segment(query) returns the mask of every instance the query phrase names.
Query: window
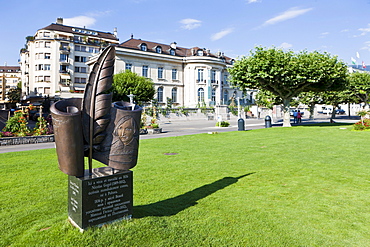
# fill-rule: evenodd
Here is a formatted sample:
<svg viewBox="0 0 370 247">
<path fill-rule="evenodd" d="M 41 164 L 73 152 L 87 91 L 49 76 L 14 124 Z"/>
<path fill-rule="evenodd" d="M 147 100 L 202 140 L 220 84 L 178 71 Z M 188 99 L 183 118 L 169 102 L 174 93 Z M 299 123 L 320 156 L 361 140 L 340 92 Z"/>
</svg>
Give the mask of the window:
<svg viewBox="0 0 370 247">
<path fill-rule="evenodd" d="M 172 69 L 172 80 L 177 80 L 177 69 Z"/>
<path fill-rule="evenodd" d="M 86 48 L 88 48 L 86 46 L 76 45 L 75 48 L 76 51 L 79 51 L 86 52 Z"/>
<path fill-rule="evenodd" d="M 163 79 L 163 67 L 158 67 L 158 79 Z"/>
<path fill-rule="evenodd" d="M 215 70 L 211 70 L 211 83 L 216 83 L 216 71 Z"/>
<path fill-rule="evenodd" d="M 44 81 L 46 82 L 50 82 L 51 80 L 50 81 L 50 76 L 44 76 Z"/>
<path fill-rule="evenodd" d="M 229 99 L 228 92 L 229 91 L 225 90 L 224 93 L 223 97 L 224 95 L 223 99 L 225 105 L 226 104 L 228 103 L 228 97 Z"/>
<path fill-rule="evenodd" d="M 36 67 L 36 71 L 40 70 L 44 70 L 44 65 L 42 64 L 37 64 Z"/>
<path fill-rule="evenodd" d="M 176 103 L 177 101 L 177 88 L 173 88 L 171 92 L 171 98 L 173 103 Z"/>
<path fill-rule="evenodd" d="M 63 73 L 67 73 L 69 68 L 69 66 L 67 65 L 60 65 L 60 72 Z"/>
<path fill-rule="evenodd" d="M 163 88 L 161 87 L 159 87 L 157 91 L 157 98 L 158 102 L 163 102 Z"/>
<path fill-rule="evenodd" d="M 45 48 L 50 48 L 51 46 L 51 42 L 45 42 Z"/>
<path fill-rule="evenodd" d="M 49 64 L 44 64 L 44 70 L 51 70 L 51 65 Z"/>
<path fill-rule="evenodd" d="M 147 51 L 147 45 L 145 44 L 141 44 L 140 46 L 140 50 L 143 51 Z"/>
<path fill-rule="evenodd" d="M 215 102 L 216 100 L 216 89 L 213 88 L 211 94 L 211 101 Z"/>
<path fill-rule="evenodd" d="M 130 70 L 130 72 L 132 68 L 132 64 L 130 64 L 126 63 L 125 70 Z"/>
<path fill-rule="evenodd" d="M 204 52 L 203 54 L 203 50 L 198 50 L 197 52 L 197 56 L 203 56 Z"/>
<path fill-rule="evenodd" d="M 68 54 L 60 54 L 60 62 L 68 62 L 68 58 L 69 58 Z"/>
<path fill-rule="evenodd" d="M 50 32 L 44 32 L 44 37 L 50 37 Z"/>
<path fill-rule="evenodd" d="M 161 46 L 157 46 L 156 49 L 156 53 L 162 53 L 162 49 Z"/>
<path fill-rule="evenodd" d="M 86 78 L 82 78 L 76 77 L 75 79 L 75 83 L 80 84 L 86 84 L 87 79 Z"/>
<path fill-rule="evenodd" d="M 225 73 L 224 78 L 224 84 L 228 84 L 227 80 L 228 78 L 228 77 Z"/>
<path fill-rule="evenodd" d="M 50 87 L 45 87 L 44 90 L 44 94 L 50 94 L 50 90 L 51 92 Z"/>
<path fill-rule="evenodd" d="M 142 68 L 142 76 L 144 77 L 148 77 L 148 66 L 145 66 L 145 64 Z"/>
<path fill-rule="evenodd" d="M 68 50 L 69 48 L 69 43 L 67 43 L 61 42 L 60 46 L 60 50 Z"/>
<path fill-rule="evenodd" d="M 87 68 L 85 67 L 77 67 L 76 65 L 75 70 L 75 72 L 82 73 L 87 73 Z"/>
<path fill-rule="evenodd" d="M 35 76 L 35 82 L 43 82 L 44 80 L 43 76 Z"/>
<path fill-rule="evenodd" d="M 87 57 L 81 56 L 75 56 L 75 62 L 81 62 L 85 63 L 87 61 Z"/>
<path fill-rule="evenodd" d="M 170 49 L 170 55 L 175 55 L 176 54 L 174 49 Z"/>
<path fill-rule="evenodd" d="M 204 70 L 202 69 L 198 69 L 198 80 L 196 81 L 201 82 L 203 82 L 204 78 L 203 79 L 203 74 Z"/>
<path fill-rule="evenodd" d="M 198 91 L 198 102 L 204 102 L 204 89 L 203 88 L 199 88 Z"/>
<path fill-rule="evenodd" d="M 44 55 L 44 59 L 51 59 L 51 54 L 49 53 L 45 53 Z"/>
</svg>

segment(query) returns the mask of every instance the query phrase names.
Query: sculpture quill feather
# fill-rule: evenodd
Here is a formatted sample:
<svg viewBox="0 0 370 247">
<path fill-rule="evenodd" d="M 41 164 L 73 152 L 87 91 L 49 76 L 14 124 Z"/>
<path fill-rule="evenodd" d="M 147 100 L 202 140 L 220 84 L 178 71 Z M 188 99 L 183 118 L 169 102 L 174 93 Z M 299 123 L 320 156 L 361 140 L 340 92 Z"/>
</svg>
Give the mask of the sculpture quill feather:
<svg viewBox="0 0 370 247">
<path fill-rule="evenodd" d="M 105 93 L 111 88 L 113 79 L 115 54 L 115 50 L 112 45 L 104 50 L 95 63 L 89 77 L 89 80 L 86 86 L 82 106 L 82 111 L 83 133 L 86 146 L 84 151 L 88 150 L 89 168 L 90 174 L 92 169 L 92 161 L 93 151 L 99 149 L 99 144 L 104 140 L 106 133 L 104 132 L 110 121 L 110 112 L 112 101 L 112 93 Z"/>
</svg>

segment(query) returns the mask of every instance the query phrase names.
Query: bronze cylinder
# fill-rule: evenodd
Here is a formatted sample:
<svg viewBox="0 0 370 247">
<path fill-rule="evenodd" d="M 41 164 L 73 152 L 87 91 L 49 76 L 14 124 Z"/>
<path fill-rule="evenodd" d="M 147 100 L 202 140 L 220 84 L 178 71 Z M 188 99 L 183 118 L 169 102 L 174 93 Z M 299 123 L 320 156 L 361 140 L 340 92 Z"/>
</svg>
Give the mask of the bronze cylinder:
<svg viewBox="0 0 370 247">
<path fill-rule="evenodd" d="M 107 131 L 109 133 L 101 145 L 101 152 L 93 152 L 93 158 L 113 168 L 121 170 L 128 170 L 136 166 L 138 154 L 140 126 L 142 108 L 136 105 L 125 102 L 113 102 L 111 110 L 111 121 Z"/>
<path fill-rule="evenodd" d="M 80 106 L 81 108 L 81 99 L 68 99 L 60 101 L 53 104 L 50 109 L 52 116 L 56 149 L 58 157 L 59 169 L 66 174 L 79 177 L 84 175 L 84 154 L 83 137 Z"/>
</svg>

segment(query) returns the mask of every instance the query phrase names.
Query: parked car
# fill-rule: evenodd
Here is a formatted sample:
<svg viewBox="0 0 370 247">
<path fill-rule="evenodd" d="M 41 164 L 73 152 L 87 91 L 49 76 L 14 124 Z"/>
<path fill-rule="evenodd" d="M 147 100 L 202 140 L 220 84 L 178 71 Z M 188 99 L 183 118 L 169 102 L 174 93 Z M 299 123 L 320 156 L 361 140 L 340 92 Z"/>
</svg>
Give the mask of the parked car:
<svg viewBox="0 0 370 247">
<path fill-rule="evenodd" d="M 337 109 L 336 112 L 336 114 L 345 114 L 345 110 L 341 109 Z"/>
<path fill-rule="evenodd" d="M 332 109 L 331 107 L 325 107 L 322 112 L 324 114 L 331 114 L 333 110 Z M 344 114 L 345 112 L 345 110 L 341 109 L 337 109 L 335 110 L 336 114 Z"/>
</svg>

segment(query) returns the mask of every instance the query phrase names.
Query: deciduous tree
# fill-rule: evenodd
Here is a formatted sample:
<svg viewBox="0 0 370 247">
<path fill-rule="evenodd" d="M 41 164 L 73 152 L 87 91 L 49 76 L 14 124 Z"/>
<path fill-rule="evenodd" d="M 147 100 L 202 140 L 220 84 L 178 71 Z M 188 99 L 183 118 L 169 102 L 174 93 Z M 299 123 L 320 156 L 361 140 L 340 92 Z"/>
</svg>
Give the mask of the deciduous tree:
<svg viewBox="0 0 370 247">
<path fill-rule="evenodd" d="M 112 87 L 113 95 L 113 101 L 129 101 L 128 95 L 132 94 L 136 96 L 134 96 L 134 101 L 140 104 L 144 102 L 149 102 L 153 99 L 155 92 L 154 86 L 152 81 L 145 77 L 140 76 L 128 70 L 124 71 L 114 75 Z"/>
<path fill-rule="evenodd" d="M 284 118 L 283 126 L 290 127 L 290 102 L 293 97 L 297 97 L 301 92 L 319 92 L 329 90 L 340 90 L 344 88 L 346 84 L 346 79 L 347 69 L 346 65 L 335 56 L 325 53 L 303 51 L 296 53 L 292 51 L 285 51 L 281 49 L 256 47 L 254 51 L 251 51 L 250 55 L 243 57 L 235 62 L 233 67 L 229 70 L 231 77 L 231 82 L 242 89 L 262 89 L 270 92 L 280 98 L 283 104 Z"/>
</svg>

